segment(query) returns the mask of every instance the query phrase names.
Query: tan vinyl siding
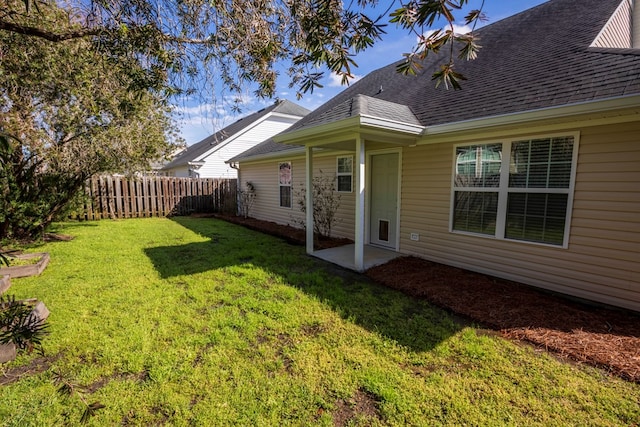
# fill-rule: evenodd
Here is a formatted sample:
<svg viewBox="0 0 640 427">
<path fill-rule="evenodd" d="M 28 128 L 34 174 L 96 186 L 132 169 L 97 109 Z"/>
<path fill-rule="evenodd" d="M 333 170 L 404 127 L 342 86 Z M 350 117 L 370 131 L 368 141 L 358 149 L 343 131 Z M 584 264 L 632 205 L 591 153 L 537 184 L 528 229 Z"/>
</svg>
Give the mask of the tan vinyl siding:
<svg viewBox="0 0 640 427">
<path fill-rule="evenodd" d="M 436 261 L 474 270 L 573 295 L 640 311 L 640 122 L 617 125 L 602 126 L 580 129 L 578 162 L 568 249 L 527 243 L 450 233 L 449 228 L 453 147 L 451 143 L 405 148 L 403 158 L 402 212 L 401 221 L 401 251 Z M 410 233 L 420 233 L 419 242 L 409 240 Z M 571 133 L 577 129 L 566 129 Z"/>
<path fill-rule="evenodd" d="M 291 159 L 284 158 L 277 160 L 241 164 L 239 185 L 244 186 L 248 180 L 255 186 L 256 198 L 253 207 L 250 212 L 250 216 L 260 219 L 301 228 L 304 217 L 297 203 L 301 189 L 304 188 L 305 174 L 305 159 L 300 157 Z M 353 192 L 349 193 L 340 192 L 340 205 L 337 215 L 339 219 L 332 230 L 332 236 L 354 239 L 354 209 L 355 197 Z M 292 208 L 283 208 L 279 206 L 278 179 L 278 164 L 282 161 L 292 161 L 293 184 L 292 191 Z M 314 156 L 314 173 L 318 176 L 321 170 L 324 175 L 335 176 L 336 170 L 336 155 Z"/>
<path fill-rule="evenodd" d="M 632 12 L 631 0 L 622 0 L 620 5 L 611 17 L 605 26 L 592 43 L 592 47 L 613 48 L 631 48 L 631 36 L 632 20 L 631 18 Z"/>
<path fill-rule="evenodd" d="M 292 190 L 295 191 L 296 183 L 304 179 L 304 160 L 283 158 L 282 160 L 262 163 L 246 164 L 240 164 L 239 185 L 243 189 L 247 182 L 251 182 L 255 189 L 256 196 L 252 207 L 249 213 L 249 216 L 262 220 L 272 221 L 280 224 L 289 225 L 295 225 L 295 218 L 301 219 L 302 217 L 295 208 L 295 196 L 293 196 L 292 203 L 292 208 L 279 207 L 278 166 L 280 162 L 291 161 L 292 165 L 292 179 L 294 184 Z"/>
<path fill-rule="evenodd" d="M 353 191 L 349 193 L 345 192 L 336 192 L 340 197 L 340 205 L 336 215 L 338 219 L 332 230 L 332 236 L 339 237 L 345 237 L 350 239 L 354 239 L 355 220 L 355 194 Z M 313 162 L 314 170 L 314 176 L 319 176 L 321 172 L 326 176 L 335 177 L 337 169 L 337 159 L 338 155 L 316 155 Z M 303 176 L 296 186 L 298 190 L 303 187 L 304 175 L 304 170 L 302 170 Z M 343 156 L 349 154 L 340 154 Z"/>
</svg>

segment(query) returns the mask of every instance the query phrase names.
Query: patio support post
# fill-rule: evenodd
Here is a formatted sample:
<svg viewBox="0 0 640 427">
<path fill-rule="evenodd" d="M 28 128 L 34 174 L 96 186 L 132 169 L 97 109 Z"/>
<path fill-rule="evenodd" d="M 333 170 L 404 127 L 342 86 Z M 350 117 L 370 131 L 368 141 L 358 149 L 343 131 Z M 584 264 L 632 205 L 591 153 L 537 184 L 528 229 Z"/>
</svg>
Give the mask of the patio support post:
<svg viewBox="0 0 640 427">
<path fill-rule="evenodd" d="M 364 246 L 365 224 L 365 202 L 364 198 L 365 194 L 365 144 L 360 135 L 356 135 L 355 178 L 356 195 L 355 212 L 355 235 L 354 264 L 355 270 L 360 272 L 364 271 Z"/>
<path fill-rule="evenodd" d="M 306 208 L 305 206 L 306 214 L 306 251 L 308 254 L 312 254 L 314 250 L 314 231 L 313 208 L 313 193 L 312 189 L 313 181 L 313 148 L 309 146 L 305 146 L 306 160 L 305 184 L 306 192 Z"/>
</svg>

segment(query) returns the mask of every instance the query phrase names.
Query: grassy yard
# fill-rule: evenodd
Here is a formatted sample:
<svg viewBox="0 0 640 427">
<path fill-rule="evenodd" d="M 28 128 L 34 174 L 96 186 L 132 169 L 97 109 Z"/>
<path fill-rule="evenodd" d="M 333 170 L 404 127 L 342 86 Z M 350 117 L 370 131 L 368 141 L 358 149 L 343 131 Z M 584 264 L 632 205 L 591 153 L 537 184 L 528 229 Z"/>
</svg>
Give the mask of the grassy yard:
<svg viewBox="0 0 640 427">
<path fill-rule="evenodd" d="M 640 385 L 610 377 L 595 369 L 559 362 L 554 357 L 462 323 L 427 303 L 371 283 L 362 276 L 335 268 L 306 256 L 303 248 L 214 219 L 174 218 L 63 224 L 55 231 L 75 236 L 74 241 L 49 243 L 32 250 L 51 252 L 51 263 L 40 277 L 14 279 L 10 292 L 21 298 L 38 297 L 50 308 L 50 336 L 44 340 L 45 355 L 22 355 L 14 362 L 0 367 L 8 384 L 0 386 L 0 423 L 10 426 L 78 424 L 86 403 L 98 402 L 105 406 L 89 419 L 89 425 L 245 425 L 268 426 L 291 425 L 637 425 L 640 421 Z M 57 392 L 56 376 L 83 393 L 65 396 Z"/>
</svg>

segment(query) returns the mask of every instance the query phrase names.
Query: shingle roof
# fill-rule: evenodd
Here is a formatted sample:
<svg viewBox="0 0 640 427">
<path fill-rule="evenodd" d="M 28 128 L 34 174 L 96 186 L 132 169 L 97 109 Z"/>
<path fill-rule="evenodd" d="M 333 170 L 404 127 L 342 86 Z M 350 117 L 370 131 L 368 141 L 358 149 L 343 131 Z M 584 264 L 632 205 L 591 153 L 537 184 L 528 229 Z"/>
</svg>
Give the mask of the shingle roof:
<svg viewBox="0 0 640 427">
<path fill-rule="evenodd" d="M 190 146 L 162 168 L 164 170 L 186 165 L 204 154 L 208 151 L 225 141 L 232 136 L 271 113 L 277 113 L 301 117 L 303 117 L 311 111 L 288 100 L 278 100 L 273 104 L 265 108 L 244 117 L 217 132 Z"/>
<path fill-rule="evenodd" d="M 346 100 L 334 107 L 323 111 L 307 123 L 307 126 L 332 122 L 356 116 L 369 116 L 406 123 L 420 125 L 419 121 L 408 106 L 361 94 L 358 94 L 353 97 Z"/>
<path fill-rule="evenodd" d="M 622 0 L 551 0 L 545 3 L 482 28 L 476 31 L 481 47 L 478 58 L 472 61 L 456 60 L 455 69 L 466 77 L 461 90 L 447 90 L 442 86 L 436 88 L 431 76 L 443 61 L 442 56 L 429 54 L 417 76 L 401 76 L 396 70 L 399 61 L 374 71 L 355 83 L 286 130 L 281 135 L 337 121 L 346 118 L 347 107 L 363 96 L 367 96 L 369 106 L 381 101 L 405 106 L 420 125 L 429 126 L 483 118 L 635 94 L 640 94 L 640 49 L 606 49 L 589 47 Z M 265 153 L 281 151 L 296 146 L 284 146 L 269 140 L 238 156 L 235 160 Z M 373 108 L 368 111 L 381 114 Z"/>
<path fill-rule="evenodd" d="M 309 127 L 319 124 L 327 123 L 359 116 L 368 116 L 406 123 L 420 125 L 419 121 L 411 111 L 408 106 L 374 98 L 369 96 L 361 95 L 356 95 L 333 108 L 326 111 L 318 116 L 308 124 Z M 240 159 L 254 156 L 280 152 L 290 150 L 298 150 L 302 148 L 301 146 L 289 144 L 289 145 L 278 143 L 271 138 L 229 160 L 230 162 L 234 162 Z"/>
<path fill-rule="evenodd" d="M 481 49 L 477 59 L 470 61 L 456 60 L 455 69 L 469 79 L 462 83 L 462 90 L 447 90 L 441 85 L 438 89 L 430 78 L 442 62 L 442 57 L 430 54 L 417 76 L 403 76 L 395 72 L 398 62 L 374 71 L 323 105 L 290 128 L 286 132 L 317 125 L 332 117 L 330 111 L 359 94 L 408 106 L 422 125 L 426 126 L 525 111 L 631 94 L 640 93 L 640 51 L 588 48 L 619 4 L 620 0 L 553 0 L 487 26 L 476 31 Z"/>
</svg>

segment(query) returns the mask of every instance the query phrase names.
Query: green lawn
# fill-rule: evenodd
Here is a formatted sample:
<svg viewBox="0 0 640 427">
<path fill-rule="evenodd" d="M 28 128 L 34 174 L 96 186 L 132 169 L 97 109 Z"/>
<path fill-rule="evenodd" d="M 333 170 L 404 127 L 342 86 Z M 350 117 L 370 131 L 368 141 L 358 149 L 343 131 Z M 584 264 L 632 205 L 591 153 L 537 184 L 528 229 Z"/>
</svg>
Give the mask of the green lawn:
<svg viewBox="0 0 640 427">
<path fill-rule="evenodd" d="M 306 256 L 303 248 L 214 219 L 174 218 L 60 224 L 56 232 L 77 236 L 73 241 L 49 243 L 31 250 L 51 252 L 51 263 L 40 277 L 14 279 L 10 292 L 21 298 L 38 297 L 50 308 L 50 335 L 44 341 L 45 358 L 37 354 L 25 355 L 2 367 L 5 377 L 22 372 L 20 380 L 0 387 L 0 423 L 11 426 L 78 424 L 87 403 L 99 402 L 105 406 L 89 419 L 88 425 L 205 425 L 209 426 L 350 425 L 635 425 L 640 422 L 640 386 L 607 376 L 600 371 L 557 361 L 553 356 L 459 323 L 443 311 Z M 84 393 L 68 397 L 58 393 L 57 375 Z"/>
</svg>

